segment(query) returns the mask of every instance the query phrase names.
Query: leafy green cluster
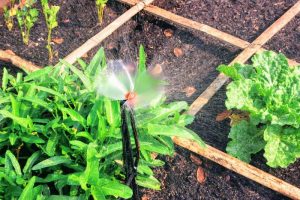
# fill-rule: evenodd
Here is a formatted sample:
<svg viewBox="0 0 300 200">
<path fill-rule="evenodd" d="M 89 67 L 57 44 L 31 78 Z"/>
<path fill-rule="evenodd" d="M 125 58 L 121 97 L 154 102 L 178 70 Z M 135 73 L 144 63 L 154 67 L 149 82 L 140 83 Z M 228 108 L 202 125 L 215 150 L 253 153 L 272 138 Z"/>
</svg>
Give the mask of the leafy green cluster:
<svg viewBox="0 0 300 200">
<path fill-rule="evenodd" d="M 49 59 L 51 62 L 53 58 L 53 54 L 51 44 L 51 40 L 52 30 L 56 27 L 58 26 L 57 17 L 58 12 L 60 8 L 59 6 L 49 6 L 48 0 L 41 0 L 41 4 L 42 4 L 43 11 L 45 18 L 48 31 L 47 44 L 46 48 L 48 49 L 49 55 Z"/>
<path fill-rule="evenodd" d="M 300 66 L 294 67 L 289 67 L 286 56 L 269 51 L 255 55 L 252 59 L 252 65 L 248 65 L 234 64 L 232 67 L 223 65 L 219 66 L 218 70 L 234 80 L 227 86 L 227 96 L 226 107 L 229 109 L 236 109 L 244 111 L 248 113 L 250 118 L 249 121 L 243 121 L 232 127 L 229 136 L 231 140 L 228 144 L 227 151 L 234 156 L 247 162 L 251 161 L 251 154 L 254 154 L 264 149 L 264 155 L 267 160 L 267 164 L 272 167 L 286 167 L 300 157 Z"/>
<path fill-rule="evenodd" d="M 131 198 L 132 190 L 124 184 L 124 175 L 122 157 L 122 147 L 120 109 L 119 101 L 112 101 L 96 94 L 94 82 L 96 74 L 106 66 L 104 52 L 101 48 L 89 64 L 79 59 L 76 67 L 63 61 L 56 67 L 47 67 L 24 76 L 19 72 L 16 77 L 9 74 L 7 70 L 3 70 L 2 86 L 0 90 L 0 199 L 88 199 L 92 196 L 95 199 Z M 193 121 L 193 117 L 182 113 L 189 106 L 184 102 L 176 102 L 164 105 L 162 101 L 150 107 L 136 110 L 136 117 L 140 142 L 141 158 L 138 168 L 137 182 L 140 186 L 160 190 L 160 183 L 153 175 L 152 167 L 163 166 L 164 162 L 153 157 L 153 153 L 164 155 L 171 155 L 175 152 L 171 136 L 175 136 L 192 139 L 203 145 L 202 141 L 196 134 L 184 127 Z M 144 61 L 145 55 L 141 48 L 140 64 L 145 65 Z M 131 139 L 133 147 L 135 148 L 133 136 Z"/>
<path fill-rule="evenodd" d="M 32 8 L 32 7 L 35 2 L 36 1 L 26 1 L 25 5 L 18 10 L 17 9 L 17 14 L 16 14 L 19 27 L 20 27 L 21 33 L 23 40 L 24 44 L 28 45 L 30 35 L 30 31 L 33 26 L 38 19 L 39 12 L 38 11 L 36 8 Z"/>
<path fill-rule="evenodd" d="M 102 23 L 104 14 L 104 10 L 106 6 L 106 2 L 107 4 L 108 0 L 96 0 L 96 5 L 98 13 L 98 21 L 101 25 Z"/>
</svg>

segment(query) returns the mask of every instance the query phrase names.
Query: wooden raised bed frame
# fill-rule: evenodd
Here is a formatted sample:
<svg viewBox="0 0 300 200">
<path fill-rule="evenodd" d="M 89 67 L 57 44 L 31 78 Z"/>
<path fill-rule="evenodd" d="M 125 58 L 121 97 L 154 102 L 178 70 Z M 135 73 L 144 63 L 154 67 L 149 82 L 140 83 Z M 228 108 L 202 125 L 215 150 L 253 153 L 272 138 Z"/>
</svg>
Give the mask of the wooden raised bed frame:
<svg viewBox="0 0 300 200">
<path fill-rule="evenodd" d="M 239 38 L 216 29 L 209 26 L 183 17 L 172 13 L 168 11 L 152 5 L 149 5 L 155 0 L 117 0 L 120 2 L 133 6 L 105 28 L 67 56 L 65 60 L 72 64 L 79 58 L 103 41 L 107 37 L 138 13 L 143 10 L 172 23 L 179 25 L 188 29 L 193 29 L 203 32 L 242 49 L 244 50 L 229 64 L 237 63 L 244 63 L 257 52 L 266 50 L 261 47 L 267 42 L 289 22 L 300 12 L 300 0 L 277 20 L 256 39 L 251 43 L 250 43 Z M 233 171 L 284 195 L 293 199 L 300 199 L 300 189 L 280 179 L 253 166 L 237 159 L 207 144 L 205 148 L 200 147 L 197 143 L 189 140 L 173 137 L 174 143 L 189 150 L 215 162 Z M 196 100 L 191 105 L 188 111 L 189 114 L 196 115 L 209 101 L 216 93 L 229 79 L 224 74 L 219 74 L 218 76 Z M 11 55 L 4 51 L 0 50 L 0 59 L 5 59 L 10 61 L 17 66 L 28 71 L 34 71 L 40 68 L 31 63 L 29 63 L 14 55 Z M 298 63 L 290 59 L 288 63 L 292 66 L 299 65 Z"/>
</svg>

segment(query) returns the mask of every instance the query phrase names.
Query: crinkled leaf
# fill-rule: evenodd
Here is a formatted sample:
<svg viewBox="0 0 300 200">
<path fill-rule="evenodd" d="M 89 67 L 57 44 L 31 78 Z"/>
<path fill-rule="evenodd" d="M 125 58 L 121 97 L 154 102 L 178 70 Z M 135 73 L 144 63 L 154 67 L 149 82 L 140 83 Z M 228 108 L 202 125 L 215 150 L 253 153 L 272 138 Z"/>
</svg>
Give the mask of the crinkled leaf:
<svg viewBox="0 0 300 200">
<path fill-rule="evenodd" d="M 262 133 L 264 131 L 259 129 L 254 125 L 244 120 L 232 127 L 228 136 L 231 140 L 227 145 L 226 150 L 227 152 L 237 158 L 246 162 L 250 162 L 251 160 L 251 155 L 256 153 L 260 151 L 264 148 L 265 144 Z"/>
<path fill-rule="evenodd" d="M 290 164 L 296 161 L 297 158 L 300 158 L 300 129 L 292 128 L 284 128 L 278 125 L 270 125 L 272 126 L 268 126 L 264 132 L 264 138 L 267 143 L 265 147 L 265 152 L 264 156 L 265 156 L 267 160 L 267 164 L 272 167 L 286 167 Z"/>
</svg>

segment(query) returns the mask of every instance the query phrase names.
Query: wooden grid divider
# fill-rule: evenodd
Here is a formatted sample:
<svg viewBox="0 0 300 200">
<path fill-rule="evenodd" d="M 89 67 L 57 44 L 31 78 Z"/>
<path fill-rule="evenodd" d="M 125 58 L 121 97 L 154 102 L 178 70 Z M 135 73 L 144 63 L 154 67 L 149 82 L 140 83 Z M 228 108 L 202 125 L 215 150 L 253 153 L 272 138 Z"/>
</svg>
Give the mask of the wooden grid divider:
<svg viewBox="0 0 300 200">
<path fill-rule="evenodd" d="M 98 45 L 102 41 L 143 9 L 148 12 L 185 27 L 195 29 L 206 33 L 243 49 L 246 49 L 232 62 L 244 62 L 250 58 L 255 52 L 266 50 L 260 47 L 268 41 L 268 40 L 288 23 L 300 10 L 300 0 L 298 2 L 251 44 L 248 42 L 203 24 L 201 24 L 174 14 L 149 4 L 155 0 L 146 0 L 142 1 L 134 0 L 117 0 L 134 6 L 127 11 L 96 35 L 90 39 L 64 59 L 72 65 L 79 58 L 90 50 Z M 209 159 L 252 180 L 294 199 L 300 199 L 300 189 L 248 164 L 241 161 L 223 152 L 208 145 L 206 148 L 202 148 L 195 142 L 181 138 L 173 137 L 173 141 L 178 145 Z M 189 112 L 194 115 L 201 109 L 218 90 L 228 79 L 224 75 L 220 74 L 213 82 L 202 95 L 191 105 Z M 298 63 L 290 60 L 290 63 L 297 65 Z M 37 68 L 30 69 L 34 72 Z M 203 94 L 208 94 L 210 95 L 204 95 L 204 97 L 209 97 L 204 99 Z M 23 65 L 21 68 L 25 68 Z"/>
<path fill-rule="evenodd" d="M 240 48 L 243 49 L 247 48 L 250 44 L 250 42 L 246 41 L 222 31 L 202 23 L 197 22 L 192 20 L 175 14 L 166 10 L 153 5 L 149 5 L 144 8 L 144 11 L 171 23 L 178 25 L 185 28 L 203 32 L 218 39 Z M 120 2 L 129 5 L 134 5 L 140 1 L 138 0 L 117 0 Z M 298 65 L 300 64 L 293 60 L 288 59 L 289 65 L 294 66 Z M 260 47 L 259 51 L 264 51 L 267 49 L 261 48 Z"/>
</svg>

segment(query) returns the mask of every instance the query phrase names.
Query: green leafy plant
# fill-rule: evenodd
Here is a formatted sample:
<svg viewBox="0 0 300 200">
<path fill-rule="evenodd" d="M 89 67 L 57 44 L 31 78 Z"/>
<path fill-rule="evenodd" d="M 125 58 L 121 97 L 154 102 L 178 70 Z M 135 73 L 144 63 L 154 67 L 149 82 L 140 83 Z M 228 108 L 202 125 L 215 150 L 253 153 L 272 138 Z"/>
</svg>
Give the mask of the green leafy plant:
<svg viewBox="0 0 300 200">
<path fill-rule="evenodd" d="M 96 4 L 98 15 L 98 20 L 101 25 L 103 21 L 104 11 L 104 10 L 106 6 L 106 4 L 108 0 L 96 0 Z"/>
<path fill-rule="evenodd" d="M 229 153 L 238 158 L 247 162 L 251 161 L 251 155 L 256 153 L 264 149 L 264 156 L 267 160 L 267 164 L 272 167 L 286 167 L 300 157 L 300 66 L 294 67 L 289 67 L 286 57 L 283 55 L 268 51 L 255 55 L 252 59 L 252 65 L 248 65 L 234 64 L 232 67 L 223 65 L 219 66 L 218 70 L 234 80 L 227 86 L 227 94 L 226 107 L 229 109 L 235 109 L 243 111 L 248 114 L 250 120 L 242 120 L 231 128 L 229 135 L 230 141 L 226 149 Z"/>
<path fill-rule="evenodd" d="M 47 45 L 46 48 L 48 49 L 49 55 L 49 60 L 52 61 L 53 57 L 53 53 L 51 45 L 51 40 L 52 30 L 58 26 L 57 18 L 57 14 L 60 8 L 59 6 L 49 6 L 48 0 L 41 0 L 42 7 L 46 22 L 48 31 L 47 41 Z"/>
<path fill-rule="evenodd" d="M 15 0 L 10 0 L 9 5 L 9 7 L 5 6 L 3 9 L 4 19 L 7 27 L 9 31 L 11 31 L 14 25 L 14 16 L 16 16 L 17 12 L 17 7 L 15 5 Z"/>
<path fill-rule="evenodd" d="M 106 67 L 106 61 L 103 49 L 100 49 L 89 64 L 80 59 L 75 67 L 63 61 L 56 67 L 47 67 L 24 76 L 21 72 L 15 76 L 11 75 L 4 67 L 0 95 L 0 199 L 90 199 L 114 199 L 119 197 L 127 199 L 132 196 L 132 191 L 124 182 L 125 177 L 123 168 L 120 105 L 119 101 L 112 101 L 97 94 L 95 90 L 94 80 L 99 72 Z M 173 155 L 174 149 L 171 137 L 175 136 L 192 139 L 204 146 L 199 136 L 184 126 L 193 122 L 193 117 L 183 113 L 188 107 L 187 102 L 174 102 L 166 105 L 163 99 L 148 108 L 136 109 L 136 117 L 140 143 L 141 157 L 138 168 L 137 182 L 140 186 L 160 190 L 160 183 L 154 176 L 152 168 L 164 165 L 162 161 L 152 156 L 153 153 L 164 155 Z M 144 52 L 142 50 L 140 58 L 145 58 Z M 135 148 L 133 135 L 131 141 L 133 147 Z M 143 59 L 139 62 L 144 65 Z"/>
<path fill-rule="evenodd" d="M 24 44 L 28 45 L 30 35 L 30 31 L 33 26 L 38 19 L 39 12 L 38 11 L 36 8 L 32 8 L 32 6 L 34 3 L 34 1 L 26 1 L 25 5 L 22 6 L 17 12 L 17 18 L 18 24 L 20 28 L 22 37 Z"/>
</svg>

